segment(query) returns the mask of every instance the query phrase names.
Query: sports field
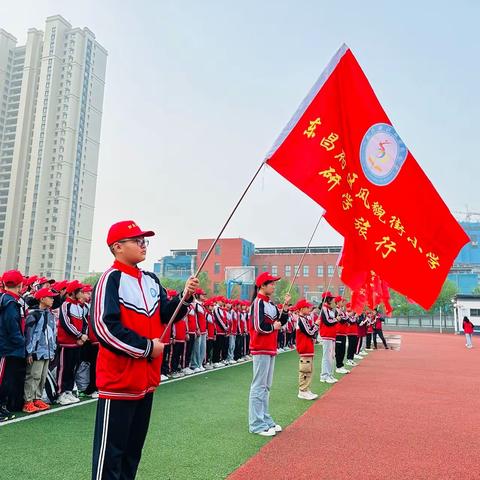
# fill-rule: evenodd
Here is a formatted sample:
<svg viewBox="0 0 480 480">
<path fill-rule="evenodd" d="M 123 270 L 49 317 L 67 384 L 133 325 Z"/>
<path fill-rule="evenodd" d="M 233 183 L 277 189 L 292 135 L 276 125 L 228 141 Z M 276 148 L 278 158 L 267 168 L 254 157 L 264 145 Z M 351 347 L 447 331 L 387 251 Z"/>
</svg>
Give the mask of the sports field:
<svg viewBox="0 0 480 480">
<path fill-rule="evenodd" d="M 269 440 L 249 433 L 247 425 L 248 397 L 252 369 L 251 362 L 164 384 L 156 392 L 150 428 L 137 479 L 223 479 L 257 452 Z M 2 448 L 0 459 L 0 478 L 20 480 L 27 479 L 88 479 L 90 474 L 92 439 L 96 401 L 95 402 L 0 427 L 0 441 Z M 275 374 L 271 397 L 271 412 L 277 423 L 285 427 L 307 410 L 311 403 L 297 399 L 298 355 L 294 350 L 277 356 Z M 322 394 L 331 386 L 319 382 L 321 348 L 317 347 L 314 381 L 312 391 Z"/>
</svg>

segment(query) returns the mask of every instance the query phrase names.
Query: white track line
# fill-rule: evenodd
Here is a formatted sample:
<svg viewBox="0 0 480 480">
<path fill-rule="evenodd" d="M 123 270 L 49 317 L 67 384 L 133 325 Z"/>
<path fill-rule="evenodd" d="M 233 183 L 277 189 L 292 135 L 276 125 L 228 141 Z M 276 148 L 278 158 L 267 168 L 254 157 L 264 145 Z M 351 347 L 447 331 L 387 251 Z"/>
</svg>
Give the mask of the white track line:
<svg viewBox="0 0 480 480">
<path fill-rule="evenodd" d="M 62 406 L 51 409 L 33 414 L 20 417 L 15 419 L 0 423 L 0 427 L 27 420 L 38 418 L 42 416 L 73 408 L 82 406 L 87 404 L 92 403 L 97 401 L 97 399 L 91 399 L 87 400 L 84 400 L 78 403 L 70 405 Z M 180 378 L 171 379 L 163 381 L 157 388 L 174 383 L 178 381 L 184 380 L 206 374 L 211 373 L 232 367 L 236 367 L 242 365 L 252 362 L 252 360 L 246 360 L 246 361 L 237 363 L 232 365 L 227 365 L 202 372 L 185 376 Z M 279 352 L 278 354 L 284 353 L 288 353 L 296 349 L 285 352 Z"/>
</svg>

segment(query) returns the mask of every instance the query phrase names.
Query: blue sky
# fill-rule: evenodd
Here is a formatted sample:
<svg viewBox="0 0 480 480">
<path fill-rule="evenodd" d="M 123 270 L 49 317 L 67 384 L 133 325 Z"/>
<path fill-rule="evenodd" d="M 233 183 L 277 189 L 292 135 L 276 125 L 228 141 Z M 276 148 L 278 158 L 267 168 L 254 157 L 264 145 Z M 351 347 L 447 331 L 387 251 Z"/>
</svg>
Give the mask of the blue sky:
<svg viewBox="0 0 480 480">
<path fill-rule="evenodd" d="M 48 1 L 39 0 L 0 3 L 0 25 L 24 43 L 28 27 L 42 28 L 47 15 L 61 14 L 75 26 L 88 26 L 109 52 L 91 267 L 101 271 L 112 261 L 104 242 L 108 225 L 120 219 L 132 218 L 158 233 L 151 245 L 146 267 L 173 248 L 195 247 L 196 239 L 215 236 L 237 198 L 277 136 L 339 46 L 344 42 L 351 47 L 396 129 L 451 209 L 480 211 L 479 181 L 480 43 L 478 28 L 480 1 L 415 1 L 392 2 L 370 1 L 191 1 Z M 306 244 L 319 216 L 320 207 L 268 168 L 262 173 L 224 235 L 248 238 L 258 246 Z M 339 244 L 342 239 L 325 224 L 316 235 L 314 244 Z"/>
</svg>

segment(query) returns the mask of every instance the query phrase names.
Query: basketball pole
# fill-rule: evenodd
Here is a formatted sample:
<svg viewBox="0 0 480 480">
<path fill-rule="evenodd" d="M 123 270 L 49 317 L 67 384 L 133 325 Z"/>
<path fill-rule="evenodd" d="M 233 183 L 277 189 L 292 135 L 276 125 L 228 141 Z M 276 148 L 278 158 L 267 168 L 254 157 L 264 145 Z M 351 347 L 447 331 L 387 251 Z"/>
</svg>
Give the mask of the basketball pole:
<svg viewBox="0 0 480 480">
<path fill-rule="evenodd" d="M 230 214 L 225 222 L 216 238 L 212 243 L 201 263 L 194 274 L 194 278 L 198 277 L 198 276 L 203 269 L 207 261 L 220 238 L 248 191 L 266 163 L 265 159 L 260 165 L 238 200 Z M 187 294 L 184 290 L 181 300 L 178 304 L 163 332 L 159 339 L 161 342 L 176 318 L 181 307 L 186 303 Z"/>
</svg>

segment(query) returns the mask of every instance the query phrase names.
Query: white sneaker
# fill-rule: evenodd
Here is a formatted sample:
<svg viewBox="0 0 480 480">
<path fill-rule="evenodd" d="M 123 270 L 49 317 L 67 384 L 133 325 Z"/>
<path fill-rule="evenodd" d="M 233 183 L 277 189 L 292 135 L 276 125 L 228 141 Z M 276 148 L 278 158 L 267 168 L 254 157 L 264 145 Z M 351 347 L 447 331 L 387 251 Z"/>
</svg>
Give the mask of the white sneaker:
<svg viewBox="0 0 480 480">
<path fill-rule="evenodd" d="M 297 398 L 309 401 L 316 399 L 319 396 L 307 391 L 300 391 L 299 390 Z"/>
<path fill-rule="evenodd" d="M 337 379 L 332 376 L 333 377 L 329 377 L 326 379 L 326 383 L 333 384 L 338 382 L 338 379 Z"/>
<path fill-rule="evenodd" d="M 347 360 L 346 363 L 346 365 L 353 366 L 359 365 L 357 363 L 352 360 Z"/>
<path fill-rule="evenodd" d="M 169 380 L 169 377 L 163 374 L 161 376 L 161 381 L 165 381 Z"/>
<path fill-rule="evenodd" d="M 199 367 L 201 372 L 206 371 L 206 368 L 204 366 L 200 366 L 202 367 Z"/>
<path fill-rule="evenodd" d="M 71 392 L 65 392 L 66 396 L 72 400 L 72 403 L 79 403 L 80 401 L 81 400 L 77 397 Z"/>
<path fill-rule="evenodd" d="M 355 354 L 354 357 L 355 359 L 359 359 L 360 360 L 364 358 L 362 357 L 364 356 L 360 355 Z"/>
<path fill-rule="evenodd" d="M 359 355 L 364 356 L 368 356 L 368 353 L 367 352 L 363 350 L 363 351 L 360 352 Z"/>
<path fill-rule="evenodd" d="M 373 351 L 373 348 L 367 348 L 364 350 L 369 351 Z"/>
<path fill-rule="evenodd" d="M 350 372 L 350 371 L 343 367 L 339 368 L 336 368 L 336 373 L 345 374 L 349 374 Z"/>
<path fill-rule="evenodd" d="M 282 427 L 279 425 L 277 424 L 273 427 L 276 433 L 279 433 L 283 431 Z"/>
<path fill-rule="evenodd" d="M 308 392 L 312 398 L 312 400 L 318 398 L 318 394 L 316 394 L 309 390 Z"/>
<path fill-rule="evenodd" d="M 89 396 L 93 399 L 97 399 L 99 398 L 99 394 L 98 392 L 94 392 Z"/>
<path fill-rule="evenodd" d="M 224 366 L 224 364 L 220 362 L 216 362 L 218 363 L 214 363 L 213 366 L 215 368 L 220 368 Z"/>
<path fill-rule="evenodd" d="M 64 393 L 61 393 L 57 400 L 57 403 L 64 406 L 66 405 L 70 405 L 76 403 L 70 396 L 68 396 L 66 392 L 62 392 Z"/>
<path fill-rule="evenodd" d="M 184 370 L 183 368 L 183 373 L 186 375 L 190 375 L 194 373 L 193 370 L 188 367 L 187 366 Z"/>
<path fill-rule="evenodd" d="M 212 364 L 206 364 L 204 368 L 206 370 L 212 370 L 214 368 Z"/>
<path fill-rule="evenodd" d="M 237 363 L 237 361 L 233 359 L 229 361 L 228 360 L 228 364 L 232 365 Z"/>
<path fill-rule="evenodd" d="M 173 379 L 182 378 L 182 376 L 180 372 L 174 372 L 172 375 L 172 377 Z"/>
<path fill-rule="evenodd" d="M 201 373 L 203 370 L 198 367 L 194 369 L 193 372 L 194 374 L 199 373 Z"/>
<path fill-rule="evenodd" d="M 257 432 L 258 435 L 267 437 L 271 437 L 276 435 L 275 428 L 270 428 L 270 429 L 259 432 Z"/>
</svg>

